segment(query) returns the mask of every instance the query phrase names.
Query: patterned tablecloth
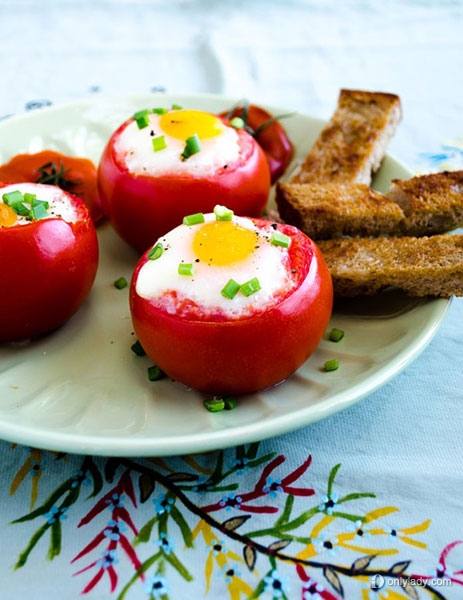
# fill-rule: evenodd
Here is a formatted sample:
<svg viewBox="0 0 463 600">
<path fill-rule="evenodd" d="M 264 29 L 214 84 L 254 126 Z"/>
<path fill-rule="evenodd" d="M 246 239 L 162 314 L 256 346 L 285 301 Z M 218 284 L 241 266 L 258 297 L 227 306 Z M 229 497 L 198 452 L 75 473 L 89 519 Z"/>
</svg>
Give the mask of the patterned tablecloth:
<svg viewBox="0 0 463 600">
<path fill-rule="evenodd" d="M 73 600 L 218 598 L 393 600 L 409 598 L 459 600 L 463 595 L 463 302 L 454 298 L 439 330 L 424 352 L 398 375 L 361 402 L 322 421 L 275 438 L 199 455 L 136 458 L 85 456 L 1 442 L 0 535 L 0 596 L 2 600 L 58 598 Z M 281 106 L 326 119 L 332 113 L 341 86 L 399 93 L 404 109 L 404 119 L 390 145 L 390 152 L 415 172 L 463 168 L 463 3 L 459 0 L 354 1 L 276 0 L 245 2 L 198 0 L 121 0 L 55 1 L 0 0 L 0 61 L 1 67 L 0 118 L 99 94 L 121 94 L 163 89 L 180 93 L 211 92 Z"/>
</svg>

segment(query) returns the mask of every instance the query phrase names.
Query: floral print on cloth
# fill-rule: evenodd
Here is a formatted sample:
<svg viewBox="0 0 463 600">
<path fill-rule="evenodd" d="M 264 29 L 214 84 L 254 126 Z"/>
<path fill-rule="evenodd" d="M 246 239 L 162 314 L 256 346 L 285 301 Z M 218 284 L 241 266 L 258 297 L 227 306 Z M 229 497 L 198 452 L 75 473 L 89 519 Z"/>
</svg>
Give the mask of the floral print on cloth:
<svg viewBox="0 0 463 600">
<path fill-rule="evenodd" d="M 162 459 L 97 458 L 72 456 L 18 447 L 14 451 L 23 455 L 22 465 L 11 482 L 10 496 L 27 486 L 30 491 L 30 510 L 14 519 L 15 533 L 26 541 L 14 564 L 18 577 L 34 553 L 44 552 L 43 538 L 47 540 L 46 560 L 54 561 L 73 538 L 73 527 L 86 531 L 85 542 L 70 559 L 72 577 L 80 581 L 82 597 L 100 598 L 102 592 L 117 600 L 141 598 L 166 600 L 179 597 L 177 590 L 191 587 L 191 596 L 195 598 L 337 600 L 344 598 L 387 600 L 418 598 L 447 599 L 447 590 L 463 589 L 462 538 L 448 539 L 433 557 L 433 570 L 422 568 L 420 558 L 428 552 L 428 535 L 433 523 L 429 517 L 416 522 L 370 490 L 344 490 L 336 483 L 343 465 L 333 465 L 321 487 L 312 485 L 315 456 L 309 455 L 295 468 L 289 468 L 284 454 L 262 453 L 258 443 L 196 456 Z M 57 480 L 53 490 L 47 477 L 48 465 L 80 461 L 77 469 L 65 479 Z"/>
</svg>

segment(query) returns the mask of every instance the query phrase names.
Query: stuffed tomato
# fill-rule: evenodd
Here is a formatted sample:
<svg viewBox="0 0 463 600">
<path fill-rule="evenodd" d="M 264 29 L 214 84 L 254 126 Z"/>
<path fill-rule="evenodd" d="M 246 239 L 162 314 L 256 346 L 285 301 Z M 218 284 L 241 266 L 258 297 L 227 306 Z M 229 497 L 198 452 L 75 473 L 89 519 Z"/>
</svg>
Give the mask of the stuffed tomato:
<svg viewBox="0 0 463 600">
<path fill-rule="evenodd" d="M 226 204 L 239 215 L 260 216 L 267 202 L 270 188 L 270 173 L 265 154 L 253 137 L 243 129 L 237 129 L 226 124 L 225 120 L 204 111 L 176 109 L 154 109 L 140 111 L 124 123 L 113 133 L 102 154 L 98 169 L 98 183 L 102 209 L 120 236 L 141 254 L 157 239 L 181 223 L 184 215 L 197 212 L 211 212 L 216 204 Z"/>
<path fill-rule="evenodd" d="M 331 316 L 333 297 L 331 277 L 324 259 L 315 243 L 295 227 L 258 219 L 239 217 L 221 206 L 216 206 L 213 213 L 191 215 L 179 226 L 161 238 L 140 257 L 131 280 L 130 307 L 135 333 L 148 356 L 172 379 L 203 392 L 214 395 L 250 393 L 268 388 L 286 379 L 303 364 L 319 344 Z"/>
<path fill-rule="evenodd" d="M 0 302 L 0 342 L 20 341 L 33 338 L 52 331 L 64 324 L 79 309 L 91 290 L 98 266 L 98 242 L 96 232 L 88 210 L 82 200 L 54 186 L 30 183 L 0 184 L 0 263 L 2 267 Z"/>
</svg>

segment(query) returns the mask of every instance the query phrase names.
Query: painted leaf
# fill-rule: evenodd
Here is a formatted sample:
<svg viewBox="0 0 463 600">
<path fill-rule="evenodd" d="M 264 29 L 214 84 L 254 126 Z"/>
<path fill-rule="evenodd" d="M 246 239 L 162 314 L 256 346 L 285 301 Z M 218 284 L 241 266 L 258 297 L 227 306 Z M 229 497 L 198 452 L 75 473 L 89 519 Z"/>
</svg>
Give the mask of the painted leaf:
<svg viewBox="0 0 463 600">
<path fill-rule="evenodd" d="M 183 472 L 176 472 L 174 473 L 170 474 L 166 477 L 171 481 L 178 482 L 195 482 L 198 480 L 198 476 L 195 474 Z"/>
<path fill-rule="evenodd" d="M 285 548 L 291 543 L 291 540 L 277 540 L 269 545 L 268 548 L 271 553 L 276 552 Z"/>
<path fill-rule="evenodd" d="M 243 515 L 245 516 L 233 517 L 223 522 L 222 525 L 227 531 L 234 531 L 244 524 L 247 520 L 251 518 L 251 515 Z"/>
<path fill-rule="evenodd" d="M 150 474 L 142 473 L 139 478 L 138 483 L 140 495 L 140 502 L 143 503 L 147 501 L 153 492 L 155 488 L 155 481 L 154 477 Z"/>
<path fill-rule="evenodd" d="M 403 573 L 409 566 L 411 562 L 410 560 L 408 561 L 403 561 L 395 563 L 390 569 L 389 572 L 394 575 L 399 575 Z"/>
<path fill-rule="evenodd" d="M 243 549 L 243 554 L 245 562 L 249 570 L 252 572 L 254 568 L 256 561 L 257 556 L 254 547 L 246 545 Z"/>
<path fill-rule="evenodd" d="M 351 571 L 354 573 L 362 572 L 363 570 L 367 568 L 374 558 L 376 558 L 376 555 L 366 555 L 359 558 L 352 563 L 351 567 Z"/>
<path fill-rule="evenodd" d="M 338 575 L 332 567 L 328 565 L 324 567 L 323 572 L 324 575 L 327 580 L 335 590 L 341 597 L 344 597 L 343 587 L 340 580 Z"/>
<path fill-rule="evenodd" d="M 411 585 L 409 581 L 405 580 L 401 581 L 401 585 L 403 589 L 407 594 L 409 596 L 414 600 L 419 600 L 419 595 L 415 587 Z"/>
</svg>

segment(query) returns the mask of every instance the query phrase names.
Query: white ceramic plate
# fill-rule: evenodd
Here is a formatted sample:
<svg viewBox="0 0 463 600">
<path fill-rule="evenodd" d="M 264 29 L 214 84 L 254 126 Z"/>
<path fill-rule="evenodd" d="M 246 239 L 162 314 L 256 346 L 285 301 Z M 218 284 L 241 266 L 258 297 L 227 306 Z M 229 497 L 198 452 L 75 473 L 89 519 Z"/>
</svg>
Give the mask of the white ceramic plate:
<svg viewBox="0 0 463 600">
<path fill-rule="evenodd" d="M 202 396 L 168 380 L 149 382 L 147 376 L 149 359 L 135 356 L 130 349 L 134 339 L 128 305 L 128 289 L 117 290 L 112 283 L 122 275 L 129 279 L 137 257 L 114 233 L 108 223 L 99 229 L 101 261 L 95 285 L 85 305 L 63 328 L 40 340 L 24 345 L 0 347 L 0 437 L 15 442 L 54 450 L 101 455 L 154 456 L 200 452 L 260 440 L 302 427 L 350 406 L 386 382 L 414 359 L 427 344 L 438 329 L 448 307 L 447 300 L 410 300 L 399 294 L 388 294 L 366 301 L 353 301 L 336 306 L 330 325 L 344 329 L 345 337 L 338 345 L 324 339 L 316 352 L 291 379 L 269 391 L 240 398 L 236 410 L 212 414 L 204 409 Z M 0 161 L 4 162 L 16 153 L 38 151 L 45 148 L 56 149 L 66 154 L 89 157 L 97 163 L 104 144 L 114 129 L 136 110 L 150 106 L 169 106 L 173 103 L 217 112 L 232 107 L 237 100 L 210 95 L 178 96 L 151 94 L 136 96 L 93 99 L 68 105 L 42 109 L 0 123 Z M 324 122 L 306 116 L 295 115 L 283 121 L 297 148 L 296 162 L 308 152 Z M 386 157 L 373 185 L 383 191 L 392 177 L 409 177 L 407 170 L 390 157 Z M 340 369 L 326 374 L 321 368 L 329 358 L 339 358 Z M 289 113 L 286 109 L 268 107 L 273 114 Z"/>
</svg>

